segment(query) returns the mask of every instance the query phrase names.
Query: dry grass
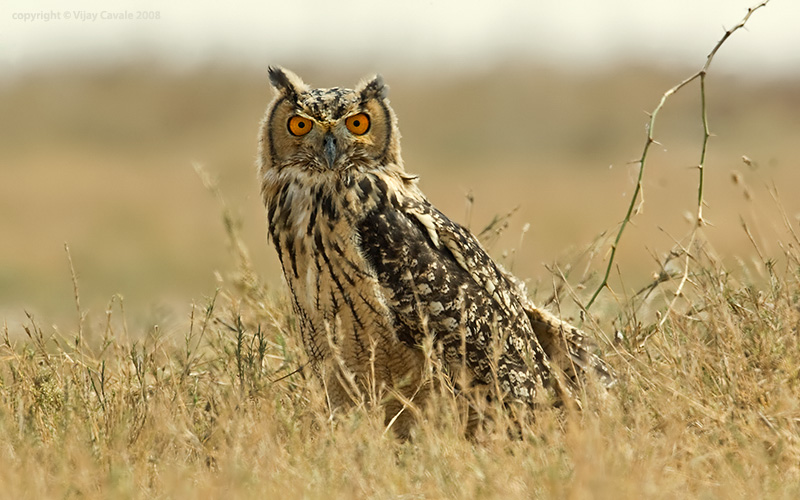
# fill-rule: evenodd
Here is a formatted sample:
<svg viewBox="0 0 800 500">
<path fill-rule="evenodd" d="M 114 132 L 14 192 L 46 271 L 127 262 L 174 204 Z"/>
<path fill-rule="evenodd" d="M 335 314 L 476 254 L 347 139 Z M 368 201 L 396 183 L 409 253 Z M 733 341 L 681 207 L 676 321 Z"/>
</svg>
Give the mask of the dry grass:
<svg viewBox="0 0 800 500">
<path fill-rule="evenodd" d="M 661 283 L 645 301 L 642 294 L 619 307 L 609 303 L 597 310 L 617 310 L 617 316 L 591 317 L 583 327 L 603 338 L 594 324 L 614 322 L 618 328 L 617 341 L 603 346 L 620 379 L 608 393 L 586 388 L 586 410 L 574 414 L 543 408 L 532 422 L 522 425 L 522 439 L 511 439 L 501 424 L 481 432 L 476 440 L 466 440 L 457 402 L 447 394 L 435 397 L 411 442 L 398 442 L 382 426 L 382 412 L 366 406 L 331 420 L 319 384 L 300 370 L 304 359 L 290 308 L 282 290 L 269 290 L 259 284 L 243 252 L 239 254 L 239 272 L 213 298 L 191 308 L 182 331 L 166 336 L 157 325 L 142 331 L 129 331 L 122 301 L 112 300 L 105 315 L 88 317 L 66 332 L 44 329 L 31 317 L 23 327 L 27 338 L 15 340 L 6 327 L 0 372 L 0 483 L 7 498 L 188 498 L 195 497 L 352 498 L 641 498 L 717 497 L 722 498 L 796 498 L 800 493 L 800 358 L 800 254 L 797 246 L 786 246 L 786 267 L 780 272 L 766 262 L 764 285 L 742 284 L 742 271 L 730 272 L 702 248 L 692 249 L 691 277 L 678 310 L 662 323 L 640 319 L 657 301 L 668 298 L 675 281 Z"/>
</svg>

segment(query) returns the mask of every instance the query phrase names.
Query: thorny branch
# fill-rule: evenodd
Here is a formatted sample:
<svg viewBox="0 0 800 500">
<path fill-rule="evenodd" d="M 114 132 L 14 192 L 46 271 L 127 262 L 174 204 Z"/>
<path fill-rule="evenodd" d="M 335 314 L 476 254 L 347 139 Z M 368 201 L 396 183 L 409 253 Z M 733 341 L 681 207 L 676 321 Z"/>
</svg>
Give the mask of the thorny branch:
<svg viewBox="0 0 800 500">
<path fill-rule="evenodd" d="M 639 169 L 636 186 L 626 213 L 611 247 L 611 251 L 603 279 L 586 305 L 587 310 L 591 307 L 602 290 L 609 287 L 608 282 L 614 262 L 617 249 L 623 233 L 634 215 L 639 212 L 643 199 L 639 201 L 642 194 L 642 182 L 650 146 L 657 142 L 654 137 L 656 120 L 659 113 L 669 98 L 696 79 L 700 80 L 701 116 L 703 127 L 703 139 L 700 156 L 700 160 L 697 166 L 699 172 L 696 217 L 696 222 L 691 232 L 690 239 L 685 251 L 685 264 L 681 279 L 667 310 L 671 310 L 677 300 L 681 295 L 688 276 L 689 263 L 691 258 L 690 251 L 696 239 L 698 232 L 706 223 L 703 217 L 704 172 L 708 141 L 711 135 L 708 124 L 705 85 L 705 79 L 712 61 L 721 47 L 732 34 L 744 27 L 753 13 L 768 4 L 770 0 L 765 0 L 756 6 L 749 8 L 746 15 L 733 27 L 727 30 L 716 44 L 708 55 L 705 63 L 700 70 L 668 90 L 663 94 L 658 104 L 651 114 L 646 128 L 647 135 L 641 156 L 638 161 Z M 661 320 L 662 325 L 668 315 L 664 314 Z"/>
</svg>

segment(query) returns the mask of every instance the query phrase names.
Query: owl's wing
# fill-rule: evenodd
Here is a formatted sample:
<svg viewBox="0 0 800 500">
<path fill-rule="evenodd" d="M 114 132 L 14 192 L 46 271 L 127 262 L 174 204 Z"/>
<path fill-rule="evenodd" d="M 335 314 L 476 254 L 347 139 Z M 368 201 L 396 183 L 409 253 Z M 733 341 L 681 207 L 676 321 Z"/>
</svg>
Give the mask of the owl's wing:
<svg viewBox="0 0 800 500">
<path fill-rule="evenodd" d="M 449 250 L 461 267 L 468 271 L 475 281 L 493 295 L 498 306 L 504 307 L 506 312 L 516 309 L 516 303 L 520 304 L 530 323 L 531 328 L 539 344 L 547 356 L 547 360 L 555 364 L 566 373 L 568 379 L 574 386 L 578 381 L 579 373 L 591 371 L 600 378 L 603 383 L 609 386 L 615 381 L 612 369 L 599 357 L 590 351 L 595 345 L 579 329 L 561 320 L 547 311 L 538 307 L 528 298 L 524 284 L 496 264 L 482 247 L 475 236 L 465 228 L 451 221 L 447 217 L 430 205 L 423 204 L 409 208 L 409 213 L 415 216 L 429 232 L 432 241 L 437 235 L 441 243 Z M 448 228 L 444 231 L 436 230 L 443 227 Z"/>
<path fill-rule="evenodd" d="M 516 399 L 531 400 L 537 387 L 546 383 L 550 373 L 548 361 L 532 330 L 531 324 L 511 282 L 468 230 L 450 220 L 424 199 L 408 199 L 380 205 L 366 215 L 359 226 L 360 244 L 366 258 L 376 273 L 392 314 L 398 337 L 409 345 L 420 346 L 430 335 L 450 365 L 461 363 L 469 369 L 475 384 L 491 384 L 495 373 L 502 389 Z"/>
<path fill-rule="evenodd" d="M 497 265 L 470 231 L 446 217 L 424 198 L 382 207 L 371 212 L 360 225 L 361 245 L 385 292 L 399 338 L 410 345 L 421 345 L 428 334 L 442 346 L 446 359 L 462 359 L 482 383 L 490 383 L 492 367 L 488 364 L 495 358 L 492 346 L 502 341 L 502 363 L 510 364 L 511 380 L 525 371 L 523 389 L 515 390 L 513 381 L 503 384 L 505 389 L 520 396 L 532 393 L 536 384 L 552 384 L 562 398 L 571 392 L 552 372 L 550 361 L 554 361 L 575 382 L 578 372 L 592 368 L 606 381 L 612 380 L 611 371 L 603 361 L 587 349 L 590 343 L 579 330 L 537 307 L 528 299 L 523 285 Z"/>
</svg>

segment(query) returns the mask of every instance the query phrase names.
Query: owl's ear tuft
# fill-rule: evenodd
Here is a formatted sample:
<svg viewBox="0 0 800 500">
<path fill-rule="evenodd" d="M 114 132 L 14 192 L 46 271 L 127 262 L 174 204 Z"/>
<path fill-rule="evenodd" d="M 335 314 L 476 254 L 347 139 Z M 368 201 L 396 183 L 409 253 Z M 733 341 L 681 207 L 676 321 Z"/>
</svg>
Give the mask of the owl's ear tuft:
<svg viewBox="0 0 800 500">
<path fill-rule="evenodd" d="M 362 103 L 372 99 L 385 99 L 388 95 L 389 87 L 385 84 L 381 75 L 376 75 L 372 78 L 361 82 L 355 91 L 360 94 L 361 100 Z"/>
<path fill-rule="evenodd" d="M 273 87 L 281 94 L 294 100 L 297 95 L 307 90 L 307 85 L 303 82 L 301 78 L 294 73 L 288 70 L 278 66 L 270 66 L 268 72 L 270 81 Z"/>
</svg>

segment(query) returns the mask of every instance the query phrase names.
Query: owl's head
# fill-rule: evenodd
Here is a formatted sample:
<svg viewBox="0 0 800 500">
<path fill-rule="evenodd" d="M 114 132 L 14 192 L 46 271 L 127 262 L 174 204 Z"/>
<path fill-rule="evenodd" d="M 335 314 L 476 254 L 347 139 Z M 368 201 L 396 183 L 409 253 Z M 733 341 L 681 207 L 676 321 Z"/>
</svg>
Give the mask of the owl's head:
<svg viewBox="0 0 800 500">
<path fill-rule="evenodd" d="M 299 170 L 309 174 L 328 172 L 366 171 L 390 166 L 394 168 L 400 167 L 399 133 L 396 124 L 396 118 L 387 100 L 388 89 L 379 75 L 363 81 L 354 89 L 338 88 L 321 89 L 311 88 L 292 72 L 278 67 L 269 67 L 269 77 L 276 94 L 262 121 L 259 140 L 259 168 L 263 175 L 270 170 L 274 174 L 285 169 Z"/>
</svg>

